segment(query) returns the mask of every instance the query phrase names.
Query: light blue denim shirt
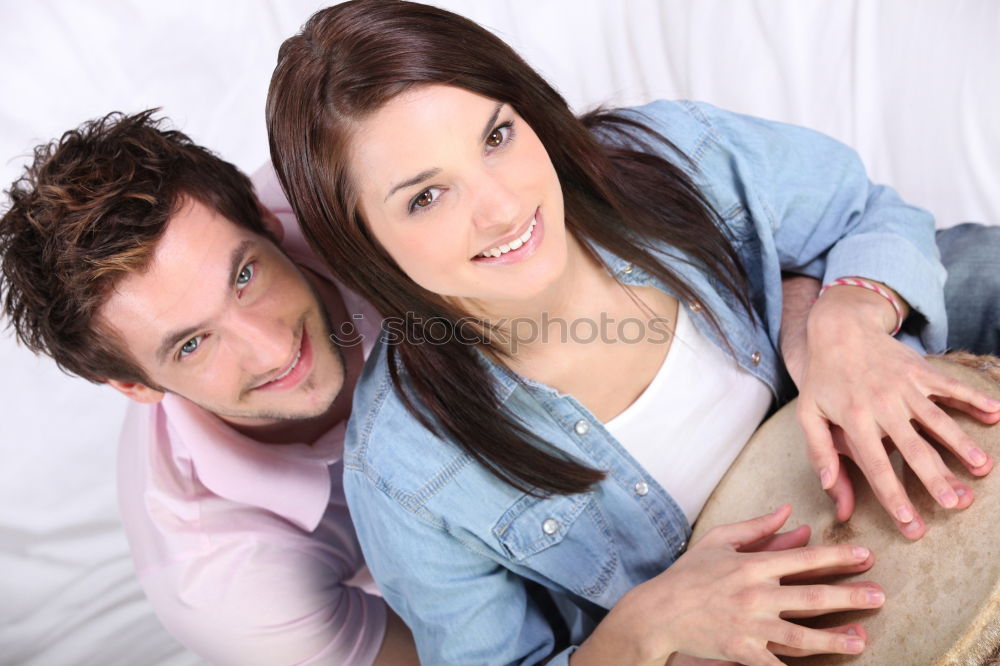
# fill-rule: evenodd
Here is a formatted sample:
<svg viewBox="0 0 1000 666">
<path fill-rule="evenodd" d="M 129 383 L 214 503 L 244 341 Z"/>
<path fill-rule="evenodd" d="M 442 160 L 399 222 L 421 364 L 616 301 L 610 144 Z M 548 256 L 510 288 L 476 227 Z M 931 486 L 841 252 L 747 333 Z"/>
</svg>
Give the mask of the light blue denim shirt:
<svg viewBox="0 0 1000 666">
<path fill-rule="evenodd" d="M 685 549 L 691 529 L 677 503 L 574 397 L 530 381 L 518 381 L 496 367 L 491 368 L 505 406 L 542 438 L 589 466 L 608 471 L 606 479 L 586 494 L 536 499 L 503 484 L 450 441 L 433 436 L 410 415 L 392 388 L 383 346 L 372 353 L 357 387 L 346 441 L 345 490 L 367 562 L 387 601 L 413 630 L 423 664 L 536 664 L 556 654 L 550 663 L 562 664 L 602 617 L 627 591 L 666 569 Z M 706 306 L 718 317 L 741 366 L 767 384 L 779 401 L 789 395 L 789 381 L 778 352 L 782 269 L 829 280 L 846 276 L 862 276 L 892 285 L 919 315 L 908 343 L 919 349 L 941 351 L 947 335 L 942 292 L 945 274 L 938 260 L 931 215 L 902 202 L 890 188 L 871 185 L 855 152 L 828 137 L 806 129 L 725 112 L 705 104 L 661 101 L 628 111 L 669 139 L 694 162 L 693 178 L 731 232 L 738 253 L 749 273 L 755 322 L 674 249 L 662 246 L 657 255 L 697 292 L 702 303 L 683 303 L 702 335 L 727 349 L 705 318 Z M 602 257 L 619 281 L 632 285 L 665 286 L 625 260 L 602 251 Z"/>
</svg>

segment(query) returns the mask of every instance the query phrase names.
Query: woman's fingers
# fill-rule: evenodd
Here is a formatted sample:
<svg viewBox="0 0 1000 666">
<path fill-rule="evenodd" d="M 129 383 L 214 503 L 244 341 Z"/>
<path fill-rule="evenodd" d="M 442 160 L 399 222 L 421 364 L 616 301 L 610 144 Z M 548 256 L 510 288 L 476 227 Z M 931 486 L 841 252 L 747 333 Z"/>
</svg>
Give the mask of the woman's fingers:
<svg viewBox="0 0 1000 666">
<path fill-rule="evenodd" d="M 832 488 L 826 490 L 827 494 L 835 504 L 835 517 L 838 522 L 845 522 L 852 516 L 855 505 L 855 497 L 852 483 L 847 471 L 841 462 L 840 467 L 840 472 Z"/>
<path fill-rule="evenodd" d="M 981 410 L 963 401 L 943 396 L 933 395 L 933 400 L 938 403 L 964 413 L 975 419 L 987 424 L 991 425 L 1000 421 L 1000 412 L 991 412 Z"/>
<path fill-rule="evenodd" d="M 825 629 L 822 631 L 841 635 L 850 638 L 856 638 L 861 640 L 863 646 L 867 641 L 867 635 L 862 626 L 857 624 L 850 624 Z M 802 657 L 820 654 L 820 652 L 798 648 L 793 648 L 788 646 L 775 643 L 769 643 L 767 647 L 771 652 L 777 655 L 789 657 Z"/>
<path fill-rule="evenodd" d="M 774 596 L 775 607 L 780 609 L 781 618 L 789 618 L 812 617 L 829 613 L 851 610 L 880 608 L 885 600 L 885 593 L 877 583 L 867 581 L 860 583 L 833 585 L 782 585 Z"/>
<path fill-rule="evenodd" d="M 925 525 L 913 506 L 893 468 L 876 424 L 859 420 L 852 427 L 844 426 L 844 438 L 851 451 L 851 457 L 868 481 L 877 500 L 892 518 L 903 535 L 911 539 L 918 539 L 925 531 Z M 896 446 L 900 446 L 899 442 L 895 442 Z"/>
<path fill-rule="evenodd" d="M 950 509 L 964 509 L 972 503 L 973 497 L 971 488 L 957 479 L 942 458 L 938 450 L 927 442 L 925 438 L 913 428 L 911 424 L 907 423 L 900 426 L 904 433 L 898 435 L 889 433 L 900 452 L 931 495 L 942 507 Z"/>
<path fill-rule="evenodd" d="M 822 653 L 857 654 L 863 651 L 866 641 L 862 636 L 805 627 L 785 620 L 779 620 L 768 625 L 768 645 L 782 646 L 796 650 L 801 650 L 807 653 L 818 654 Z"/>
<path fill-rule="evenodd" d="M 811 528 L 807 525 L 802 525 L 790 531 L 769 536 L 739 548 L 739 552 L 754 552 L 777 551 L 800 547 L 807 545 L 811 535 Z"/>
<path fill-rule="evenodd" d="M 787 576 L 828 569 L 835 567 L 843 567 L 865 563 L 872 554 L 867 547 L 853 545 L 839 545 L 837 546 L 811 546 L 785 551 L 749 554 L 746 556 L 754 559 L 754 568 L 763 576 L 775 579 L 781 579 Z"/>
<path fill-rule="evenodd" d="M 842 576 L 860 573 L 868 570 L 875 564 L 875 557 L 874 553 L 870 553 L 868 558 L 862 561 L 848 565 L 817 569 L 813 571 L 785 576 L 781 578 L 781 584 L 788 584 L 813 583 L 828 579 L 833 576 Z M 851 585 L 856 583 L 846 583 L 844 584 Z"/>
<path fill-rule="evenodd" d="M 830 430 L 830 425 L 826 419 L 816 412 L 808 400 L 800 400 L 797 410 L 797 419 L 804 432 L 807 444 L 807 454 L 811 464 L 819 478 L 822 487 L 825 491 L 833 488 L 839 473 L 839 459 Z"/>
<path fill-rule="evenodd" d="M 979 476 L 985 475 L 992 469 L 993 459 L 977 445 L 975 441 L 957 424 L 955 420 L 930 400 L 918 395 L 912 408 L 917 420 L 934 440 L 943 445 L 955 454 L 972 474 Z"/>
<path fill-rule="evenodd" d="M 957 401 L 956 404 L 965 404 L 977 412 L 987 416 L 985 421 L 991 424 L 1000 421 L 1000 401 L 954 378 L 943 374 L 932 368 L 925 360 L 925 364 L 930 368 L 930 376 L 925 379 L 927 387 L 926 395 L 933 395 Z M 965 411 L 963 407 L 957 407 Z"/>
<path fill-rule="evenodd" d="M 791 505 L 785 504 L 777 508 L 774 512 L 736 523 L 717 526 L 708 531 L 700 542 L 706 545 L 727 545 L 737 550 L 771 536 L 779 530 L 791 514 Z"/>
<path fill-rule="evenodd" d="M 947 469 L 936 449 L 916 431 L 909 421 L 897 422 L 886 424 L 886 431 L 900 453 L 934 500 L 944 508 L 954 508 L 959 504 L 959 498 L 955 490 L 945 477 Z"/>
</svg>

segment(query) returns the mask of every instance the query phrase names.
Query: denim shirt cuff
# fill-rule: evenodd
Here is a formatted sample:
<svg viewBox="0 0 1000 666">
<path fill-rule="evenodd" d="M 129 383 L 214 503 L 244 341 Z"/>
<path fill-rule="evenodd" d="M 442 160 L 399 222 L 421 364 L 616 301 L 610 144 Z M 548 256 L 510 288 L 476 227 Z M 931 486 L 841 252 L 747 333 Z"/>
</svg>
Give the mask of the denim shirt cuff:
<svg viewBox="0 0 1000 666">
<path fill-rule="evenodd" d="M 943 289 L 946 273 L 941 263 L 923 253 L 915 246 L 895 234 L 877 233 L 866 233 L 848 237 L 837 243 L 828 254 L 824 284 L 841 277 L 860 277 L 884 283 L 896 291 L 910 306 L 912 310 L 924 316 L 925 322 L 919 331 L 913 331 L 920 337 L 908 336 L 901 339 L 923 353 L 940 353 L 945 349 L 947 338 L 947 318 L 945 309 Z"/>
</svg>

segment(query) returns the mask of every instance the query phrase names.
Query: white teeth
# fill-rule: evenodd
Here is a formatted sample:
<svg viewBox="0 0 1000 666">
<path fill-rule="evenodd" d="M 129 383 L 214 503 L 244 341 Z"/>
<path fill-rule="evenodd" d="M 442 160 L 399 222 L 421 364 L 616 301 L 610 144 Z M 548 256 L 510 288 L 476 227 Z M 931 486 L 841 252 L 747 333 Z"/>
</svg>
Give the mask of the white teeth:
<svg viewBox="0 0 1000 666">
<path fill-rule="evenodd" d="M 290 366 L 285 372 L 271 380 L 273 382 L 278 381 L 284 378 L 290 374 L 296 367 L 301 355 L 301 348 L 300 348 L 293 362 Z"/>
<path fill-rule="evenodd" d="M 524 234 L 510 242 L 483 252 L 477 256 L 484 257 L 498 257 L 513 250 L 516 250 L 529 241 L 537 221 L 533 218 L 527 230 Z"/>
</svg>

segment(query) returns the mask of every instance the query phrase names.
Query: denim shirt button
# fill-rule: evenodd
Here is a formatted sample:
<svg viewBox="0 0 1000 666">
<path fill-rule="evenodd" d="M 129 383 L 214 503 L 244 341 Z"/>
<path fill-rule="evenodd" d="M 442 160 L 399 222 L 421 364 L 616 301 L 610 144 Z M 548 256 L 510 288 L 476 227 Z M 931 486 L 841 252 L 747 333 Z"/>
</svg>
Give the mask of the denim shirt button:
<svg viewBox="0 0 1000 666">
<path fill-rule="evenodd" d="M 648 484 L 645 482 L 640 480 L 634 484 L 633 488 L 636 495 L 640 496 L 644 496 L 648 493 L 649 489 Z"/>
<path fill-rule="evenodd" d="M 759 351 L 755 351 L 751 356 L 751 361 L 754 366 L 760 365 L 761 358 L 761 354 Z"/>
<path fill-rule="evenodd" d="M 685 540 L 680 543 L 679 547 L 678 552 L 683 552 L 687 545 L 687 541 Z"/>
<path fill-rule="evenodd" d="M 688 304 L 691 312 L 696 313 L 700 313 L 702 310 L 702 305 L 697 301 L 692 301 Z"/>
<path fill-rule="evenodd" d="M 551 536 L 557 532 L 559 528 L 559 523 L 555 520 L 550 518 L 544 521 L 542 525 L 542 529 L 544 533 Z"/>
<path fill-rule="evenodd" d="M 589 423 L 585 420 L 581 419 L 582 420 L 577 421 L 574 427 L 575 432 L 579 435 L 585 435 L 589 431 L 590 427 Z"/>
<path fill-rule="evenodd" d="M 632 263 L 628 263 L 623 267 L 622 271 L 626 274 L 630 274 L 633 270 L 633 265 Z"/>
</svg>

